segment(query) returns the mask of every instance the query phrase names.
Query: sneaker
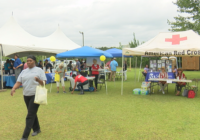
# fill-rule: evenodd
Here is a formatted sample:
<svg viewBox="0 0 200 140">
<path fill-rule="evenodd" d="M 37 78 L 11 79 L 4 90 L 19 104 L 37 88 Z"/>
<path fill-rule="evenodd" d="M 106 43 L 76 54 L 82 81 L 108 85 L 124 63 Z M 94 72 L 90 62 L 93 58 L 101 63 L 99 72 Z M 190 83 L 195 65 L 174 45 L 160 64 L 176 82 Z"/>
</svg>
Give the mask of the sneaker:
<svg viewBox="0 0 200 140">
<path fill-rule="evenodd" d="M 66 91 L 63 91 L 63 93 L 66 93 Z"/>
<path fill-rule="evenodd" d="M 42 132 L 39 130 L 34 132 L 33 131 L 32 136 L 35 136 L 39 134 L 40 133 Z"/>
<path fill-rule="evenodd" d="M 165 94 L 164 90 L 162 93 Z"/>
<path fill-rule="evenodd" d="M 56 92 L 59 93 L 59 91 Z"/>
</svg>

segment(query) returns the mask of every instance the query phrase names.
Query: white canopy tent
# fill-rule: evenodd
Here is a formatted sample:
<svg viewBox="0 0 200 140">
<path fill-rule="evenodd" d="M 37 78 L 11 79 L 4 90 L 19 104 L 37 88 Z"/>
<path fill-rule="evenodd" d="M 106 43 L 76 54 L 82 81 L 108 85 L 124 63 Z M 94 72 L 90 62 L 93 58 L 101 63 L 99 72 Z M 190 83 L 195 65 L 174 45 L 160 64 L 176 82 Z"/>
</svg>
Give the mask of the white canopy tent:
<svg viewBox="0 0 200 140">
<path fill-rule="evenodd" d="M 192 30 L 188 30 L 188 31 L 177 32 L 173 32 L 159 33 L 157 36 L 143 44 L 135 48 L 127 48 L 123 49 L 123 54 L 126 55 L 148 56 L 192 56 L 200 56 L 200 36 L 193 31 Z"/>
<path fill-rule="evenodd" d="M 124 54 L 122 55 L 144 56 L 156 56 L 154 57 L 161 56 L 174 56 L 178 57 L 187 56 L 200 56 L 200 36 L 193 31 L 191 30 L 187 30 L 189 31 L 175 32 L 171 32 L 159 33 L 157 36 L 143 44 L 135 48 L 124 48 L 122 53 Z M 123 74 L 122 76 L 122 81 L 121 90 L 121 94 L 123 94 Z M 124 58 L 122 56 L 122 67 Z"/>
<path fill-rule="evenodd" d="M 2 60 L 2 55 L 5 56 L 12 57 L 16 53 L 20 55 L 20 57 L 26 56 L 30 54 L 35 55 L 44 55 L 48 56 L 74 49 L 82 47 L 72 41 L 61 31 L 59 27 L 58 28 L 54 33 L 46 37 L 36 37 L 32 35 L 27 32 L 22 28 L 19 25 L 12 16 L 11 16 L 10 20 L 4 25 L 0 28 L 0 50 L 1 62 Z M 1 79 L 3 79 L 2 66 L 1 68 L 1 75 L 2 75 Z M 2 87 L 3 89 L 3 80 L 1 80 Z"/>
<path fill-rule="evenodd" d="M 46 55 L 54 55 L 65 51 L 74 49 L 79 48 L 82 46 L 78 45 L 72 41 L 61 31 L 59 27 L 58 28 L 54 33 L 46 37 L 36 37 L 28 33 L 23 29 L 22 29 L 12 16 L 8 22 L 3 26 L 0 29 L 0 44 L 2 45 L 3 53 L 4 56 L 11 56 L 16 53 L 17 53 L 21 56 L 27 56 L 28 54 L 39 55 L 37 54 Z"/>
</svg>

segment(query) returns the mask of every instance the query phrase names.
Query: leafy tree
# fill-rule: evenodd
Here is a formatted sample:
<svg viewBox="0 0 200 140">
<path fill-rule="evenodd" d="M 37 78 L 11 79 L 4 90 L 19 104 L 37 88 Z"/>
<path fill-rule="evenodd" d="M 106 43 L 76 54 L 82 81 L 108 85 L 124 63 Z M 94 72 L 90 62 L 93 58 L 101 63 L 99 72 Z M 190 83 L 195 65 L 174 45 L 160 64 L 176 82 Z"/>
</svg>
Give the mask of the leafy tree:
<svg viewBox="0 0 200 140">
<path fill-rule="evenodd" d="M 173 18 L 176 20 L 172 22 L 168 20 L 168 24 L 171 25 L 171 29 L 168 30 L 171 31 L 184 31 L 189 30 L 191 29 L 199 34 L 200 34 L 200 1 L 198 0 L 177 0 L 176 2 L 172 2 L 176 5 L 177 5 L 178 9 L 177 11 L 180 13 L 186 15 L 184 16 L 179 15 Z"/>
<path fill-rule="evenodd" d="M 136 39 L 135 34 L 134 32 L 133 34 L 133 41 L 129 42 L 130 48 L 134 48 L 140 45 L 139 40 Z"/>
</svg>

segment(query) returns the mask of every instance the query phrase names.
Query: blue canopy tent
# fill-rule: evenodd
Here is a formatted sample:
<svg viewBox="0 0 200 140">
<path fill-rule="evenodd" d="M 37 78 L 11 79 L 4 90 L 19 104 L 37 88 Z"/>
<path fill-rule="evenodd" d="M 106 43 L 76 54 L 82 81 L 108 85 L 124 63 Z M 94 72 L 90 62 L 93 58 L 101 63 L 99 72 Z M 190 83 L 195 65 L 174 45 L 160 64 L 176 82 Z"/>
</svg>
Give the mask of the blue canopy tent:
<svg viewBox="0 0 200 140">
<path fill-rule="evenodd" d="M 111 49 L 109 49 L 105 51 L 113 55 L 113 57 L 122 57 L 122 50 L 114 48 Z M 123 56 L 126 57 L 133 57 L 131 56 Z"/>
<path fill-rule="evenodd" d="M 83 46 L 83 47 L 72 50 L 57 54 L 56 57 L 57 58 L 78 58 L 93 57 L 101 57 L 99 56 L 103 55 L 108 58 L 112 58 L 113 56 L 109 53 L 101 50 L 86 46 Z M 105 82 L 106 88 L 106 94 L 107 92 L 107 82 Z M 105 75 L 105 79 L 106 81 L 106 77 Z M 104 71 L 105 73 L 105 70 Z"/>
<path fill-rule="evenodd" d="M 102 55 L 103 55 L 108 58 L 112 58 L 113 57 L 110 53 L 97 49 L 86 46 L 72 50 L 57 54 L 56 57 L 57 58 L 77 58 L 92 57 L 98 57 Z"/>
</svg>

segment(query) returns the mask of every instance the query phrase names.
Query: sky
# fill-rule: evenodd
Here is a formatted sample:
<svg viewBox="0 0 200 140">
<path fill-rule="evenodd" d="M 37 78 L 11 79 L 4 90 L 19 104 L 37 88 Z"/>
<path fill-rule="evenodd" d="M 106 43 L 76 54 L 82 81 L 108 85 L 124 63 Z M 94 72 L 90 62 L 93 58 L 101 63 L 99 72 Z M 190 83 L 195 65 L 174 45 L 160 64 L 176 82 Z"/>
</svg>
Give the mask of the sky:
<svg viewBox="0 0 200 140">
<path fill-rule="evenodd" d="M 178 16 L 177 10 L 177 6 L 171 2 L 175 0 L 0 0 L 0 6 L 1 4 L 0 13 L 0 28 L 10 19 L 12 12 L 15 19 L 21 27 L 29 33 L 35 36 L 39 37 L 43 37 L 48 36 L 54 32 L 57 29 L 58 25 L 68 38 L 78 44 L 82 46 L 82 36 L 78 31 L 84 32 L 84 46 L 100 47 L 104 46 L 109 47 L 118 47 L 120 41 L 122 45 L 127 45 L 133 38 L 133 33 L 135 33 L 136 37 L 140 42 L 147 41 L 155 36 L 161 32 L 167 32 L 170 27 L 167 23 L 167 20 L 173 21 L 173 17 Z"/>
</svg>

